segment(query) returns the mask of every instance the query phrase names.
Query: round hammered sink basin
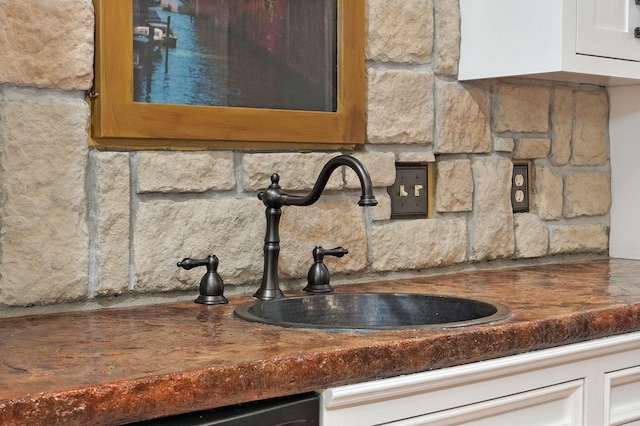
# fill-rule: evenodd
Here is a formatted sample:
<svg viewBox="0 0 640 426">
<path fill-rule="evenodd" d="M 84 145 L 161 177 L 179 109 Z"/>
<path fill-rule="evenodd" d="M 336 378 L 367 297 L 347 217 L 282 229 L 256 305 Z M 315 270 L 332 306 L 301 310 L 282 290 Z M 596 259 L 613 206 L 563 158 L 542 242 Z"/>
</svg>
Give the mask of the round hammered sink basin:
<svg viewBox="0 0 640 426">
<path fill-rule="evenodd" d="M 332 330 L 404 330 L 456 328 L 489 323 L 509 318 L 511 312 L 507 307 L 499 303 L 473 299 L 446 296 L 402 293 L 347 293 L 343 294 L 330 294 L 310 295 L 263 301 L 257 301 L 239 306 L 234 312 L 236 316 L 244 320 L 290 328 L 306 328 Z"/>
</svg>

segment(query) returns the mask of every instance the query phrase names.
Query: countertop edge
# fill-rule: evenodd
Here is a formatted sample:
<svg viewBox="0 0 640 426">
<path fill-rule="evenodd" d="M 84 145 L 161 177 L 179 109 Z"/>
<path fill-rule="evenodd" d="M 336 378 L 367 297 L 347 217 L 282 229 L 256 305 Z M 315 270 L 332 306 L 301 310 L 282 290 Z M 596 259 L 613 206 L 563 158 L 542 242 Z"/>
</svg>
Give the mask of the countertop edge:
<svg viewBox="0 0 640 426">
<path fill-rule="evenodd" d="M 245 322 L 232 316 L 236 305 L 252 300 L 249 296 L 231 296 L 229 304 L 214 308 L 183 302 L 144 307 L 56 314 L 7 319 L 0 322 L 0 378 L 13 387 L 0 390 L 0 424 L 113 425 L 323 389 L 444 368 L 640 331 L 640 261 L 616 260 L 526 267 L 494 271 L 468 272 L 438 277 L 422 277 L 361 284 L 356 291 L 413 291 L 476 297 L 482 295 L 508 305 L 514 315 L 500 322 L 447 330 L 355 333 L 294 330 Z"/>
<path fill-rule="evenodd" d="M 390 343 L 320 352 L 307 355 L 288 355 L 252 362 L 239 363 L 137 378 L 98 385 L 25 396 L 21 398 L 0 401 L 0 420 L 2 424 L 14 424 L 11 419 L 23 418 L 25 424 L 47 418 L 53 420 L 53 424 L 120 424 L 142 420 L 139 413 L 154 413 L 154 418 L 317 390 L 443 368 L 628 333 L 640 330 L 640 305 L 618 305 L 612 307 L 582 312 L 559 318 L 535 321 L 527 325 L 528 333 L 522 333 L 522 324 L 499 323 L 474 327 L 422 338 L 400 340 Z M 479 339 L 483 340 L 482 351 L 475 352 L 469 343 Z M 358 360 L 359 369 L 343 371 L 344 364 L 354 365 L 353 360 Z M 262 386 L 263 380 L 251 382 L 253 377 L 261 377 L 270 383 L 268 389 Z M 457 353 L 451 353 L 451 347 L 459 349 Z M 495 351 L 487 351 L 486 347 L 496 347 Z M 283 371 L 298 372 L 292 376 Z M 446 352 L 445 358 L 437 355 Z M 85 407 L 93 407 L 85 413 Z M 310 364 L 317 368 L 307 368 Z"/>
</svg>

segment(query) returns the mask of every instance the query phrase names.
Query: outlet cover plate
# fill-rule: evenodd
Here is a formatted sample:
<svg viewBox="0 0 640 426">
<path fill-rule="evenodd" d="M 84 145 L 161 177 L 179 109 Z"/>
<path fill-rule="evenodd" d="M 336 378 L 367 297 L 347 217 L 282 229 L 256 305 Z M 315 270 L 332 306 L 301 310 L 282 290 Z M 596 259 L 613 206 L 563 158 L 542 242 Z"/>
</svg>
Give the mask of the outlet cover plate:
<svg viewBox="0 0 640 426">
<path fill-rule="evenodd" d="M 400 162 L 396 164 L 396 179 L 394 185 L 388 188 L 388 192 L 391 200 L 391 219 L 427 218 L 428 212 L 428 168 L 427 163 L 408 163 Z"/>
<path fill-rule="evenodd" d="M 511 194 L 511 198 L 512 208 L 514 213 L 527 212 L 529 211 L 529 192 L 530 184 L 529 163 L 514 163 L 513 168 Z"/>
</svg>

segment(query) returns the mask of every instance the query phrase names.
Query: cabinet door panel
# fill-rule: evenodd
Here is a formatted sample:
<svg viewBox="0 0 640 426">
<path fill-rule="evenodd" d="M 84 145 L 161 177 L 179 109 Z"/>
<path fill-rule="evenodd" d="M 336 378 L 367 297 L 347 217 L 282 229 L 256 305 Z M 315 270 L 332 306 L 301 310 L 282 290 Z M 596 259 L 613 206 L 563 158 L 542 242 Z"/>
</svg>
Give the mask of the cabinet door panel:
<svg viewBox="0 0 640 426">
<path fill-rule="evenodd" d="M 634 29 L 640 26 L 640 5 L 636 5 L 634 0 L 577 0 L 577 20 L 576 53 L 586 55 L 640 61 L 640 39 L 634 36 Z"/>
<path fill-rule="evenodd" d="M 524 426 L 574 426 L 583 425 L 583 411 L 584 383 L 582 379 L 573 381 L 478 403 L 431 414 L 389 423 L 393 426 L 453 426 L 457 425 L 478 426 L 513 425 Z"/>
<path fill-rule="evenodd" d="M 640 425 L 640 367 L 635 367 L 605 374 L 605 405 L 609 410 L 609 426 L 628 425 Z"/>
</svg>

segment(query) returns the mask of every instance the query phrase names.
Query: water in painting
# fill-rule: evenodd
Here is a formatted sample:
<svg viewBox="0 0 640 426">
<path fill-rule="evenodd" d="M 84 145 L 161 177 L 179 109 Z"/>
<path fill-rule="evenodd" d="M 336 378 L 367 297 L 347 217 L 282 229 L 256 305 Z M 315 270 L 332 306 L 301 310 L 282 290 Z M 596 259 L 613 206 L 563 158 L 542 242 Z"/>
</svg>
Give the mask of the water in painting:
<svg viewBox="0 0 640 426">
<path fill-rule="evenodd" d="M 336 0 L 132 0 L 133 12 L 133 102 L 318 111 L 336 111 L 336 44 Z"/>
</svg>

